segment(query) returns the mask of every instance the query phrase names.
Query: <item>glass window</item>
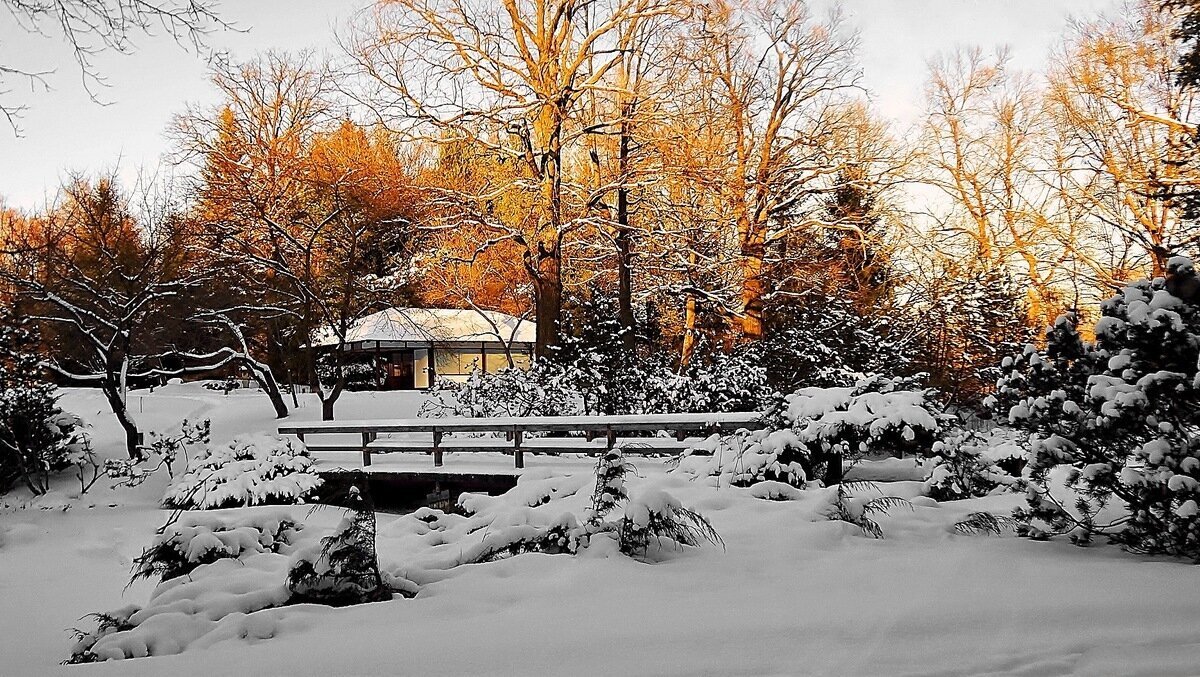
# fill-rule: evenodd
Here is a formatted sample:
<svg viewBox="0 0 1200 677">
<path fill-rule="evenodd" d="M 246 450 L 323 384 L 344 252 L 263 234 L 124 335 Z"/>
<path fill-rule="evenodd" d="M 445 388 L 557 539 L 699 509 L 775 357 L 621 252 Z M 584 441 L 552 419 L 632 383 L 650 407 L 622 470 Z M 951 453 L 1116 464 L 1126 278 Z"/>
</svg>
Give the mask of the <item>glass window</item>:
<svg viewBox="0 0 1200 677">
<path fill-rule="evenodd" d="M 440 376 L 467 376 L 480 367 L 481 355 L 477 350 L 469 350 L 438 348 L 435 351 L 435 371 Z"/>
<path fill-rule="evenodd" d="M 503 348 L 495 347 L 496 348 L 489 347 L 486 351 L 486 372 L 493 373 L 511 366 L 520 369 L 528 370 L 530 363 L 530 357 L 525 351 L 525 347 L 514 347 L 511 352 L 511 364 L 509 358 L 509 354 L 506 354 Z"/>
</svg>

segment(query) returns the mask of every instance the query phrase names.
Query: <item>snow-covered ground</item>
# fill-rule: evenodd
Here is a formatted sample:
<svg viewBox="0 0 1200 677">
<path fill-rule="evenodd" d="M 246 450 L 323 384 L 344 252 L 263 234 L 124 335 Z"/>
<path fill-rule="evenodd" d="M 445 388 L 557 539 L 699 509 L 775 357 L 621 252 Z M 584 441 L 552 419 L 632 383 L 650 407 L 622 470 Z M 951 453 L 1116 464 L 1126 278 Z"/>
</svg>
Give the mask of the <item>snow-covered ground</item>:
<svg viewBox="0 0 1200 677">
<path fill-rule="evenodd" d="M 67 477 L 52 496 L 25 507 L 20 493 L 0 499 L 0 569 L 0 675 L 94 674 L 99 675 L 647 674 L 652 675 L 1200 675 L 1200 567 L 1139 557 L 1102 544 L 1084 550 L 1066 543 L 954 534 L 952 525 L 972 510 L 1005 512 L 1022 500 L 1010 495 L 940 504 L 921 497 L 907 461 L 888 461 L 873 469 L 885 493 L 914 498 L 914 507 L 881 519 L 886 539 L 868 539 L 854 526 L 821 518 L 821 493 L 807 491 L 797 501 L 762 501 L 743 489 L 712 489 L 667 472 L 658 460 L 632 459 L 643 477 L 630 480 L 631 493 L 643 485 L 661 486 L 709 518 L 726 544 L 670 553 L 651 565 L 620 556 L 522 555 L 498 562 L 460 566 L 425 579 L 416 598 L 338 609 L 304 605 L 275 610 L 264 627 L 176 655 L 64 667 L 71 643 L 67 628 L 94 626 L 84 615 L 147 602 L 153 583 L 127 584 L 132 561 L 150 541 L 166 513 L 156 507 L 167 478 L 156 478 L 135 489 L 96 488 L 79 498 Z M 166 430 L 183 418 L 212 418 L 214 442 L 275 428 L 266 398 L 249 391 L 223 395 L 190 384 L 132 394 L 132 409 L 150 429 Z M 346 393 L 337 408 L 341 418 L 414 416 L 421 396 L 402 393 Z M 97 392 L 68 391 L 62 404 L 91 422 L 97 446 L 107 455 L 122 455 L 117 429 Z M 379 515 L 380 566 L 400 574 L 414 555 L 410 517 Z M 528 473 L 586 473 L 587 463 L 530 456 Z M 380 456 L 378 463 L 429 467 L 427 456 Z M 292 419 L 319 419 L 318 403 L 310 395 Z M 446 469 L 491 461 L 447 456 Z M 321 463 L 353 466 L 354 454 L 319 459 Z M 331 519 L 317 512 L 316 529 Z M 502 457 L 494 465 L 512 470 Z"/>
</svg>

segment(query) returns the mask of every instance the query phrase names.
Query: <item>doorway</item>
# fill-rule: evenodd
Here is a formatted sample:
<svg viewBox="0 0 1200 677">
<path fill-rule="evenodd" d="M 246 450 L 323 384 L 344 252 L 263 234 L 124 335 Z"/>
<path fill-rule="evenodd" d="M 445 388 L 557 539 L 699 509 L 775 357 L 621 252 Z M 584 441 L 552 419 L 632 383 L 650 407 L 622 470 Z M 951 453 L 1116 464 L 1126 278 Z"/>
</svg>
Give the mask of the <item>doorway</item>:
<svg viewBox="0 0 1200 677">
<path fill-rule="evenodd" d="M 414 355 L 412 350 L 391 353 L 387 383 L 387 389 L 411 390 L 415 388 L 414 377 Z"/>
</svg>

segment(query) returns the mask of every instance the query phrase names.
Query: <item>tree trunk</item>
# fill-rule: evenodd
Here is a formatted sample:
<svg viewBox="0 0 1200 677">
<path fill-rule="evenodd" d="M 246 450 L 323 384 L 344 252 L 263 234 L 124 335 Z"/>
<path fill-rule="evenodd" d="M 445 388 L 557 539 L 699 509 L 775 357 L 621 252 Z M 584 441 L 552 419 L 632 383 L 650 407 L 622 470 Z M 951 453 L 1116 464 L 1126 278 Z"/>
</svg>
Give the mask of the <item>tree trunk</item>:
<svg viewBox="0 0 1200 677">
<path fill-rule="evenodd" d="M 681 371 L 689 364 L 692 359 L 695 347 L 696 339 L 695 333 L 697 316 L 696 309 L 696 300 L 694 296 L 688 295 L 685 304 L 684 331 L 680 361 L 680 367 Z"/>
<path fill-rule="evenodd" d="M 107 379 L 103 385 L 102 390 L 114 414 L 125 433 L 127 450 L 130 460 L 142 460 L 141 448 L 142 436 L 128 411 L 125 400 L 122 396 L 122 388 L 119 380 Z"/>
<path fill-rule="evenodd" d="M 293 371 L 290 365 L 285 366 L 286 371 L 287 383 L 291 392 L 291 397 L 293 401 L 293 408 L 299 409 L 296 381 L 293 375 Z"/>
<path fill-rule="evenodd" d="M 253 360 L 243 360 L 242 364 L 248 369 L 256 381 L 267 395 L 275 411 L 277 418 L 287 418 L 289 412 L 278 384 L 269 365 L 257 363 Z"/>
<path fill-rule="evenodd" d="M 344 388 L 346 380 L 343 374 L 333 386 L 328 393 L 321 397 L 322 409 L 322 420 L 329 421 L 334 419 L 334 406 Z"/>
<path fill-rule="evenodd" d="M 751 339 L 760 339 L 763 334 L 763 321 L 765 288 L 764 271 L 765 248 L 764 235 L 759 229 L 748 230 L 742 240 L 741 253 L 741 269 L 743 280 L 741 300 L 743 308 L 742 329 L 744 336 Z"/>
<path fill-rule="evenodd" d="M 561 314 L 562 294 L 559 254 L 556 247 L 553 252 L 540 254 L 538 264 L 538 276 L 534 281 L 535 295 L 536 334 L 535 353 L 538 358 L 548 357 L 559 343 L 559 323 Z"/>
<path fill-rule="evenodd" d="M 632 239 L 629 225 L 628 190 L 631 138 L 628 119 L 631 112 L 631 105 L 627 103 L 623 105 L 618 157 L 620 180 L 617 195 L 616 213 L 618 228 L 615 239 L 618 269 L 618 321 L 624 329 L 623 342 L 627 349 L 633 349 L 635 344 L 635 320 L 632 305 L 632 277 L 631 273 Z"/>
</svg>

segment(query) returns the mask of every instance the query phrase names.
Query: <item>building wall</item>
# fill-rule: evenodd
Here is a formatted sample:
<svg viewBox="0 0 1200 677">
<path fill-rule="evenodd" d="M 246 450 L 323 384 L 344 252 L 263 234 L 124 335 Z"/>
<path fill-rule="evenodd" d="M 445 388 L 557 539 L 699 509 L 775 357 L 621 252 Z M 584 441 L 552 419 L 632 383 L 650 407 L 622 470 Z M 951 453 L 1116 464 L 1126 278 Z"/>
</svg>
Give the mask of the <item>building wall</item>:
<svg viewBox="0 0 1200 677">
<path fill-rule="evenodd" d="M 414 349 L 414 387 L 418 389 L 429 388 L 432 384 L 431 363 L 429 357 L 429 349 Z"/>
</svg>

